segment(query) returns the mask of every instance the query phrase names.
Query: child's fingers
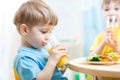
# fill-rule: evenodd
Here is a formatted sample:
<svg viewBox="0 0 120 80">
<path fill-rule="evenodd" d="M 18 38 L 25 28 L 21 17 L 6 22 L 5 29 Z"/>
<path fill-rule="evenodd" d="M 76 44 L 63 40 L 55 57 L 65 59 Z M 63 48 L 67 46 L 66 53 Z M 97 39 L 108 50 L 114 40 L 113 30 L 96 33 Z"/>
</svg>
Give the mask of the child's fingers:
<svg viewBox="0 0 120 80">
<path fill-rule="evenodd" d="M 59 46 L 56 46 L 56 50 L 61 51 L 61 50 L 65 51 L 67 49 L 63 46 L 61 45 L 57 45 Z"/>
<path fill-rule="evenodd" d="M 52 50 L 58 53 L 67 53 L 66 48 L 64 46 L 60 45 L 54 45 L 52 48 Z"/>
<path fill-rule="evenodd" d="M 113 39 L 109 38 L 108 39 L 110 43 L 110 44 L 114 44 L 114 43 Z"/>
<path fill-rule="evenodd" d="M 106 32 L 105 37 L 115 37 L 115 35 L 112 31 L 111 33 L 107 33 Z"/>
<path fill-rule="evenodd" d="M 108 33 L 106 37 L 105 35 L 105 41 L 108 45 L 109 44 L 112 42 L 112 38 L 114 38 L 109 34 Z"/>
<path fill-rule="evenodd" d="M 113 30 L 109 30 L 111 29 L 107 30 L 106 29 L 105 33 L 114 33 Z"/>
<path fill-rule="evenodd" d="M 107 38 L 108 42 L 108 44 L 111 44 L 112 46 L 116 44 L 117 42 L 117 38 L 115 36 L 111 36 Z"/>
<path fill-rule="evenodd" d="M 66 57 L 69 58 L 68 52 L 67 54 L 66 52 Z"/>
<path fill-rule="evenodd" d="M 60 50 L 59 53 L 65 53 L 65 55 L 67 55 L 67 51 L 65 50 Z"/>
<path fill-rule="evenodd" d="M 66 51 L 59 51 L 59 55 L 69 57 Z"/>
<path fill-rule="evenodd" d="M 106 39 L 104 40 L 106 44 L 110 43 L 110 42 L 108 38 L 104 38 Z"/>
</svg>

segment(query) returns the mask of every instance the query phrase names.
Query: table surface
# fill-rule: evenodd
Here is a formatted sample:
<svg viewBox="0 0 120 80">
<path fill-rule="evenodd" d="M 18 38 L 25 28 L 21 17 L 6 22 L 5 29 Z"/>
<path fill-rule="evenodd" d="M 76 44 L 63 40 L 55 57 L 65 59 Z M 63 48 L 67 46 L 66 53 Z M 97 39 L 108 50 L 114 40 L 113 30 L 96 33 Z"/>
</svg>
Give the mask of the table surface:
<svg viewBox="0 0 120 80">
<path fill-rule="evenodd" d="M 107 65 L 109 64 L 105 65 L 107 64 L 101 65 L 103 64 L 99 65 L 101 64 L 92 64 L 84 63 L 80 60 L 84 58 L 76 58 L 78 59 L 74 59 L 69 62 L 70 64 L 70 69 L 74 71 L 76 71 L 82 73 L 92 74 L 93 75 L 106 77 L 110 77 L 114 78 L 112 77 L 116 78 L 120 78 L 120 63 L 115 64 L 111 64 Z"/>
</svg>

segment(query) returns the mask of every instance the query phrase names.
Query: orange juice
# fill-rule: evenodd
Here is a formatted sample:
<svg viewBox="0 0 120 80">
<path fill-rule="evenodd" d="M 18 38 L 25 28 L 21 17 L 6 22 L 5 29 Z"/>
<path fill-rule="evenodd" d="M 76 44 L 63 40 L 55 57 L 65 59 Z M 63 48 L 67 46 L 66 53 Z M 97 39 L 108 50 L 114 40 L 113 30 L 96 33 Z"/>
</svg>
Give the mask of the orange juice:
<svg viewBox="0 0 120 80">
<path fill-rule="evenodd" d="M 68 68 L 69 66 L 68 60 L 67 56 L 62 56 L 57 64 L 57 66 L 60 70 L 64 70 Z M 46 49 L 48 50 L 48 53 L 50 53 L 51 48 Z"/>
<path fill-rule="evenodd" d="M 107 27 L 110 27 L 113 31 L 115 35 L 116 39 L 118 36 L 118 29 L 119 31 L 118 27 L 119 29 L 118 24 L 117 20 L 118 22 L 117 17 L 118 16 L 113 15 L 112 16 L 108 16 L 106 19 L 106 20 Z"/>
<path fill-rule="evenodd" d="M 115 35 L 116 39 L 118 37 L 118 33 L 119 27 L 116 25 L 111 25 L 113 26 L 109 26 L 113 31 Z"/>
</svg>

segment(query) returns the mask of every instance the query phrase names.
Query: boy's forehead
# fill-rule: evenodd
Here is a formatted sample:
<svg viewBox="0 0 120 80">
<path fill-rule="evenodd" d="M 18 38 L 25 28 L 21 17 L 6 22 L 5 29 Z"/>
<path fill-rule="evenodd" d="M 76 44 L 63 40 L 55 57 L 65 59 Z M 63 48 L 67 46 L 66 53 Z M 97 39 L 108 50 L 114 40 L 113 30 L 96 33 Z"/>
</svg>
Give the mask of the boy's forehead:
<svg viewBox="0 0 120 80">
<path fill-rule="evenodd" d="M 40 29 L 47 29 L 54 28 L 54 26 L 52 25 L 47 25 L 49 24 L 43 25 L 39 24 L 36 26 Z"/>
<path fill-rule="evenodd" d="M 120 4 L 120 0 L 103 0 L 103 5 L 109 5 L 111 2 L 116 4 Z"/>
<path fill-rule="evenodd" d="M 44 30 L 48 30 L 50 32 L 53 30 L 54 26 L 52 25 L 49 25 L 45 26 L 39 27 L 39 29 Z"/>
<path fill-rule="evenodd" d="M 105 0 L 103 3 L 102 7 L 104 8 L 105 7 L 109 7 L 111 5 L 116 6 L 120 6 L 120 0 Z"/>
</svg>

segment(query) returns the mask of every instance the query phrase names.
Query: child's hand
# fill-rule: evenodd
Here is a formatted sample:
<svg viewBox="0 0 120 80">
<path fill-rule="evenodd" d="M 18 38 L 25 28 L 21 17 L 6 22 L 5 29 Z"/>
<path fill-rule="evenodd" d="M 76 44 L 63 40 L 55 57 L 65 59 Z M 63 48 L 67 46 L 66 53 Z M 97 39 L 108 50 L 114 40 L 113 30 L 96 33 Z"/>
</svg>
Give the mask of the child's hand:
<svg viewBox="0 0 120 80">
<path fill-rule="evenodd" d="M 61 57 L 64 56 L 68 56 L 67 53 L 66 49 L 64 49 L 66 48 L 61 45 L 53 45 L 53 46 L 50 52 L 50 56 L 53 60 L 54 58 L 55 63 L 57 64 Z"/>
<path fill-rule="evenodd" d="M 109 46 L 113 48 L 115 50 L 116 50 L 118 46 L 118 42 L 117 38 L 116 38 L 114 33 L 112 29 L 111 28 L 107 28 L 105 31 L 103 42 L 104 44 Z"/>
</svg>

